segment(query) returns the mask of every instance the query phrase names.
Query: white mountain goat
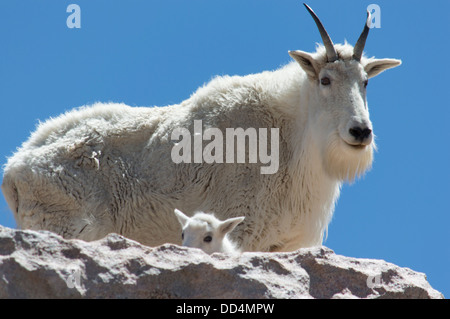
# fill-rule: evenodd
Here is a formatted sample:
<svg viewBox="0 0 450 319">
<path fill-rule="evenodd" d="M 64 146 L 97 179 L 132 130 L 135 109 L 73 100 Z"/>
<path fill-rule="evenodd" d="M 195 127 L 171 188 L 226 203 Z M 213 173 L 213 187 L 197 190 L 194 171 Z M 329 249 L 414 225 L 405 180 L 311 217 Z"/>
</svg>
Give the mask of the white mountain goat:
<svg viewBox="0 0 450 319">
<path fill-rule="evenodd" d="M 230 218 L 224 221 L 218 220 L 214 215 L 201 212 L 196 213 L 193 217 L 189 217 L 176 208 L 174 211 L 182 227 L 182 246 L 199 248 L 209 254 L 216 252 L 228 253 L 232 254 L 239 253 L 240 249 L 231 241 L 228 234 L 235 229 L 235 227 L 245 219 L 245 217 L 238 217 Z"/>
<path fill-rule="evenodd" d="M 321 244 L 343 182 L 353 180 L 370 168 L 375 147 L 366 95 L 368 79 L 400 64 L 400 60 L 367 58 L 362 53 L 369 30 L 367 22 L 354 48 L 350 44 L 334 45 L 318 18 L 308 7 L 319 29 L 324 45 L 318 47 L 316 52 L 290 51 L 290 55 L 295 61 L 277 70 L 244 76 L 218 76 L 180 104 L 163 107 L 131 107 L 120 104 L 99 104 L 74 110 L 40 124 L 38 128 L 5 165 L 2 190 L 20 228 L 53 231 L 67 238 L 95 240 L 114 232 L 151 246 L 167 243 L 181 244 L 179 224 L 173 212 L 177 207 L 190 216 L 197 211 L 213 211 L 220 220 L 241 216 L 246 217 L 229 236 L 245 251 L 288 251 Z M 214 141 L 210 132 L 225 132 L 227 128 L 243 128 L 250 138 L 251 129 L 274 129 L 275 143 L 268 143 L 260 134 L 259 145 L 249 143 L 245 151 L 250 158 L 252 147 L 266 145 L 278 158 L 273 157 L 277 170 L 271 174 L 261 174 L 261 167 L 268 163 L 262 157 L 256 162 L 224 162 L 220 156 L 221 137 L 216 133 Z M 176 163 L 171 156 L 174 147 L 191 146 L 191 139 L 172 136 L 176 127 L 193 135 L 194 144 L 200 136 L 205 155 L 217 156 L 215 161 L 205 161 L 194 156 L 194 160 Z M 192 130 L 199 119 L 205 130 L 203 137 Z"/>
</svg>

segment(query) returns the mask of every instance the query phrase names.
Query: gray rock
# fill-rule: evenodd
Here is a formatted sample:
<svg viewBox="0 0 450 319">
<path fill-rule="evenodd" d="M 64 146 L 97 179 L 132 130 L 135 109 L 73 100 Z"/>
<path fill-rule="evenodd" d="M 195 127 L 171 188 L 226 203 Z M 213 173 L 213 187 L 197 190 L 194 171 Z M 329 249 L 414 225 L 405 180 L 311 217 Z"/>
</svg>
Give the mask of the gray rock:
<svg viewBox="0 0 450 319">
<path fill-rule="evenodd" d="M 0 226 L 0 298 L 443 298 L 443 295 L 429 285 L 424 274 L 380 260 L 350 258 L 338 255 L 326 247 L 309 248 L 287 253 L 246 253 L 236 256 L 220 254 L 207 255 L 201 250 L 168 244 L 153 248 L 145 246 L 116 234 L 112 234 L 101 240 L 93 242 L 86 242 L 79 240 L 67 240 L 50 232 L 42 231 L 16 230 Z"/>
</svg>

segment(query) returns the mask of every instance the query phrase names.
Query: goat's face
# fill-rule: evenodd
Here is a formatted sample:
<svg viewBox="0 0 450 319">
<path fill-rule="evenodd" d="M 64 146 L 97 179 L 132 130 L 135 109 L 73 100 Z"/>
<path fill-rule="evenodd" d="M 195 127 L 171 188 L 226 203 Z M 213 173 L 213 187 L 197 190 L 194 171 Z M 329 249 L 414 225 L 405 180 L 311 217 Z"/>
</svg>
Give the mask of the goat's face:
<svg viewBox="0 0 450 319">
<path fill-rule="evenodd" d="M 359 152 L 371 148 L 373 141 L 372 124 L 369 118 L 366 96 L 366 89 L 368 81 L 368 77 L 359 62 L 353 61 L 339 61 L 332 64 L 325 65 L 319 72 L 317 79 L 313 85 L 314 89 L 311 98 L 313 102 L 309 110 L 312 121 L 312 127 L 313 131 L 318 131 L 313 135 L 319 135 L 325 133 L 323 137 L 330 142 L 330 135 L 334 135 L 341 148 L 347 148 L 351 151 Z"/>
<path fill-rule="evenodd" d="M 209 254 L 221 251 L 221 242 L 223 241 L 223 237 L 216 233 L 211 225 L 205 221 L 191 218 L 189 222 L 183 227 L 182 232 L 182 245 L 188 247 L 192 247 L 201 249 L 205 252 Z"/>
<path fill-rule="evenodd" d="M 387 69 L 399 65 L 401 61 L 389 59 L 376 60 L 363 58 L 359 61 L 353 60 L 351 54 L 354 47 L 347 45 L 336 45 L 337 50 L 342 58 L 331 63 L 324 62 L 323 48 L 319 48 L 318 53 L 313 55 L 300 51 L 291 51 L 290 54 L 307 73 L 309 81 L 308 92 L 309 96 L 308 123 L 312 136 L 324 160 L 324 167 L 333 178 L 351 181 L 366 171 L 371 165 L 375 146 L 372 122 L 370 120 L 366 92 L 369 79 Z"/>
<path fill-rule="evenodd" d="M 324 167 L 332 177 L 342 180 L 352 180 L 363 173 L 371 166 L 373 151 L 375 147 L 373 129 L 370 119 L 366 96 L 367 83 L 369 79 L 390 68 L 400 65 L 402 61 L 391 59 L 368 59 L 363 56 L 363 49 L 369 31 L 370 15 L 369 13 L 363 31 L 354 48 L 350 44 L 334 45 L 314 12 L 307 6 L 308 10 L 314 18 L 324 41 L 324 46 L 320 46 L 315 54 L 311 54 L 301 51 L 290 51 L 289 53 L 299 64 L 306 73 L 309 81 L 307 93 L 309 97 L 308 116 L 308 128 L 312 134 L 312 138 L 318 147 L 324 161 Z"/>
<path fill-rule="evenodd" d="M 224 237 L 236 227 L 240 223 L 244 220 L 244 217 L 237 217 L 228 219 L 224 221 L 220 221 L 210 214 L 200 213 L 195 214 L 193 217 L 189 217 L 176 208 L 174 211 L 182 227 L 182 233 L 181 237 L 183 246 L 198 248 L 209 254 L 216 252 L 223 252 L 223 247 Z"/>
</svg>

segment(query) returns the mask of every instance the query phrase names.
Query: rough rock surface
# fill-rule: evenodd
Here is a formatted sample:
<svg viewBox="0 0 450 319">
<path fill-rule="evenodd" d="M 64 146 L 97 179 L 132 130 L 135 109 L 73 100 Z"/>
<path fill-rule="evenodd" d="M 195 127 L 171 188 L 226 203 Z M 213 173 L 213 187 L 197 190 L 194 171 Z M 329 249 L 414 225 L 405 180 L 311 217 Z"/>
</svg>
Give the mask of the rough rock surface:
<svg viewBox="0 0 450 319">
<path fill-rule="evenodd" d="M 14 230 L 0 226 L 0 298 L 443 298 L 442 294 L 432 288 L 423 274 L 379 260 L 350 258 L 338 255 L 326 247 L 303 249 L 288 253 L 244 253 L 238 256 L 219 254 L 208 255 L 197 249 L 187 248 L 169 244 L 153 248 L 147 247 L 118 235 L 112 234 L 101 240 L 89 243 L 79 240 L 67 240 L 50 232 Z"/>
</svg>

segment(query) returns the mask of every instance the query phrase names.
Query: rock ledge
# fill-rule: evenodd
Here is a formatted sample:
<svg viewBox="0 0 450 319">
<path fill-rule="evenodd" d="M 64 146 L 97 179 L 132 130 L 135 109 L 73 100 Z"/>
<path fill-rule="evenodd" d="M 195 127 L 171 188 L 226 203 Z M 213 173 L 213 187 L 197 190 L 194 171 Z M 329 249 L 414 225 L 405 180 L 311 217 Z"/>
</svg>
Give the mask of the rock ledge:
<svg viewBox="0 0 450 319">
<path fill-rule="evenodd" d="M 42 231 L 16 230 L 0 226 L 0 298 L 436 298 L 444 296 L 429 285 L 424 274 L 380 260 L 353 258 L 337 255 L 325 246 L 286 253 L 244 253 L 238 256 L 219 254 L 208 255 L 199 250 L 168 244 L 153 248 L 145 246 L 114 233 L 101 240 L 89 243 L 79 240 L 67 240 L 50 232 Z"/>
</svg>

